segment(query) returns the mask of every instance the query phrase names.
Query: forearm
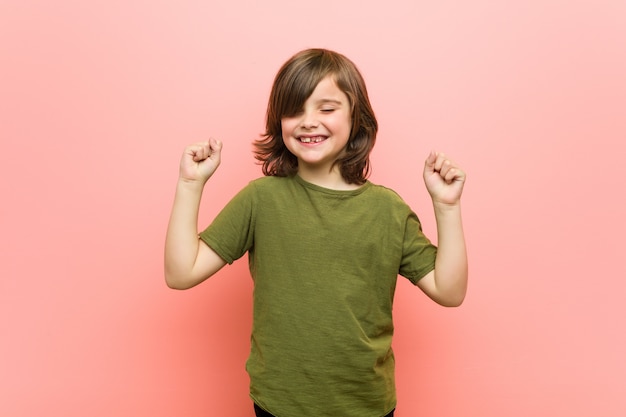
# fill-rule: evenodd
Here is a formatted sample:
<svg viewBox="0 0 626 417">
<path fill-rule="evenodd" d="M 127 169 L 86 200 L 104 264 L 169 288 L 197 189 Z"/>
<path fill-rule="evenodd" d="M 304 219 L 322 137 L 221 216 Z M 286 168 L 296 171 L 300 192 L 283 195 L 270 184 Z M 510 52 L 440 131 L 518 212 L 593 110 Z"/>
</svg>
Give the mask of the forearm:
<svg viewBox="0 0 626 417">
<path fill-rule="evenodd" d="M 459 306 L 463 301 L 467 290 L 468 272 L 466 248 L 462 222 L 460 202 L 454 205 L 434 204 L 438 238 L 438 250 L 435 265 L 435 284 L 441 297 L 440 303 L 449 306 Z"/>
<path fill-rule="evenodd" d="M 190 286 L 184 282 L 192 277 L 199 249 L 198 230 L 198 214 L 203 188 L 202 184 L 183 180 L 179 180 L 177 187 L 166 236 L 165 249 L 165 276 L 167 284 L 174 288 L 182 288 Z"/>
</svg>

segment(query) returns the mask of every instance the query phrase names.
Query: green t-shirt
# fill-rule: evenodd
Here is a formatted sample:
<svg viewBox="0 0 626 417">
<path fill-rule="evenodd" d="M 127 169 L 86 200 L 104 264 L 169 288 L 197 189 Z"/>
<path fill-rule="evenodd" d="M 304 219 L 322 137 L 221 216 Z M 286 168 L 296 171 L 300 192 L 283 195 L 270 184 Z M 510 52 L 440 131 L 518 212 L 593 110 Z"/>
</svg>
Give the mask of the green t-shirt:
<svg viewBox="0 0 626 417">
<path fill-rule="evenodd" d="M 200 237 L 229 264 L 248 252 L 250 272 L 254 281 L 254 298 L 251 352 L 246 367 L 250 377 L 250 395 L 258 405 L 278 417 L 328 416 L 381 417 L 395 408 L 394 358 L 391 346 L 393 331 L 392 306 L 398 273 L 415 283 L 434 268 L 436 249 L 424 235 L 417 217 L 393 190 L 368 182 L 357 190 L 343 191 L 322 188 L 295 177 L 264 177 L 253 181 L 233 198 Z"/>
</svg>

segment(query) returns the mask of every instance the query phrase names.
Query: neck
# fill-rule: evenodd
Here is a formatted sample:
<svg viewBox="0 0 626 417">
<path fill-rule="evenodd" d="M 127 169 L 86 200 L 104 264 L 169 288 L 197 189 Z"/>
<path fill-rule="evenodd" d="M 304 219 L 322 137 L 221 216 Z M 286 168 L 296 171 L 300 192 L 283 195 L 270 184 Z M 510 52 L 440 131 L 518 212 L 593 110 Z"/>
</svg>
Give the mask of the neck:
<svg viewBox="0 0 626 417">
<path fill-rule="evenodd" d="M 300 167 L 297 174 L 305 181 L 318 186 L 325 188 L 337 190 L 353 190 L 359 188 L 359 185 L 347 183 L 337 168 L 338 167 L 333 168 L 330 172 L 325 170 L 313 170 Z"/>
</svg>

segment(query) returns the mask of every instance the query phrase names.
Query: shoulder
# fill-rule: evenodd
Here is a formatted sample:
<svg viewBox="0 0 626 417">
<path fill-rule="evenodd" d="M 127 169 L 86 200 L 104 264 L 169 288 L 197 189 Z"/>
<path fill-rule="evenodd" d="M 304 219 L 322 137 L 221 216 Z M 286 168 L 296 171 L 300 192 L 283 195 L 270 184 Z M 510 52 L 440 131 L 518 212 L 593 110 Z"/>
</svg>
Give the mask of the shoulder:
<svg viewBox="0 0 626 417">
<path fill-rule="evenodd" d="M 382 185 L 376 184 L 370 182 L 366 193 L 363 194 L 368 194 L 370 198 L 389 204 L 401 206 L 408 207 L 407 203 L 403 199 L 396 191 L 388 187 Z"/>
<path fill-rule="evenodd" d="M 264 186 L 285 183 L 293 179 L 291 177 L 271 176 L 263 176 L 250 181 L 250 184 L 257 186 Z"/>
<path fill-rule="evenodd" d="M 373 183 L 368 181 L 370 190 L 381 195 L 386 196 L 397 198 L 400 198 L 399 194 L 394 190 L 386 186 L 379 184 Z"/>
<path fill-rule="evenodd" d="M 369 188 L 368 193 L 363 194 L 370 194 L 369 200 L 363 203 L 367 206 L 378 211 L 382 217 L 390 217 L 401 222 L 413 221 L 416 220 L 419 224 L 419 219 L 415 210 L 402 198 L 400 194 L 393 189 L 382 185 L 372 184 Z"/>
<path fill-rule="evenodd" d="M 289 187 L 292 182 L 293 184 L 293 178 L 289 177 L 269 176 L 264 176 L 250 181 L 246 188 L 250 188 L 256 191 L 274 190 Z"/>
<path fill-rule="evenodd" d="M 264 176 L 250 181 L 247 185 L 241 192 L 249 198 L 259 203 L 268 200 L 280 199 L 292 194 L 294 186 L 293 184 L 294 180 L 290 177 Z"/>
</svg>

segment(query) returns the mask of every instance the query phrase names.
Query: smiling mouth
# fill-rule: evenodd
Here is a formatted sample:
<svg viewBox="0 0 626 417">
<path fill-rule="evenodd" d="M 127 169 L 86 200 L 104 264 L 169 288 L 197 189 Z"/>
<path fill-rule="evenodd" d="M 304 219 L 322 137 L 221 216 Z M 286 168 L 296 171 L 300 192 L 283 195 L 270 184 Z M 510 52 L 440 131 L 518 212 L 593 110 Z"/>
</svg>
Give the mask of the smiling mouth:
<svg viewBox="0 0 626 417">
<path fill-rule="evenodd" d="M 312 137 L 300 137 L 298 138 L 300 142 L 305 143 L 318 143 L 323 141 L 326 140 L 326 137 L 322 136 L 316 136 Z"/>
</svg>

